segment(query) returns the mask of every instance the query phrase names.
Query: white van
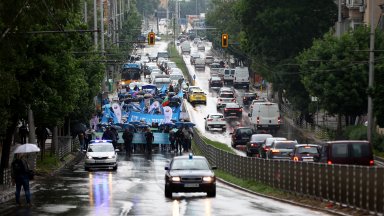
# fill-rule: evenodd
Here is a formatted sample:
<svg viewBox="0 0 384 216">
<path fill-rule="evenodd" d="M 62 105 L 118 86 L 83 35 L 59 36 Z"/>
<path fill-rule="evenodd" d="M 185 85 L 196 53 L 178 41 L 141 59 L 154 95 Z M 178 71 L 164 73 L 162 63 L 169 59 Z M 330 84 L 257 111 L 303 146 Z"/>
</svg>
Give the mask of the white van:
<svg viewBox="0 0 384 216">
<path fill-rule="evenodd" d="M 281 118 L 279 108 L 277 103 L 265 102 L 261 102 L 259 103 L 255 103 L 250 111 L 248 115 L 250 120 L 251 125 L 253 126 L 255 130 L 262 129 L 270 130 L 275 131 L 280 128 L 281 120 Z"/>
<path fill-rule="evenodd" d="M 185 53 L 190 54 L 191 50 L 190 42 L 189 41 L 185 41 L 181 44 L 180 48 L 181 46 L 181 53 L 183 54 Z"/>
<path fill-rule="evenodd" d="M 248 67 L 236 67 L 234 72 L 234 76 L 233 83 L 234 88 L 238 87 L 242 87 L 248 89 L 249 87 L 249 72 Z"/>
<path fill-rule="evenodd" d="M 152 80 L 152 84 L 156 86 L 159 91 L 163 86 L 165 86 L 168 88 L 168 87 L 171 83 L 171 81 L 169 77 L 165 77 L 157 76 Z"/>
<path fill-rule="evenodd" d="M 225 68 L 223 71 L 223 76 L 224 82 L 233 82 L 234 78 L 235 69 L 231 68 Z"/>
</svg>

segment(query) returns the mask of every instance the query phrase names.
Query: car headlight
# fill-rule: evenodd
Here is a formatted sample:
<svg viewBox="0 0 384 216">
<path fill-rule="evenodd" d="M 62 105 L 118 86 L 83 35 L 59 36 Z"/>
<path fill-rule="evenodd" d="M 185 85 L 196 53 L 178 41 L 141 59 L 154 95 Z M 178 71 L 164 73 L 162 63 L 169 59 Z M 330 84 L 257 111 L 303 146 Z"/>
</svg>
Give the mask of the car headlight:
<svg viewBox="0 0 384 216">
<path fill-rule="evenodd" d="M 92 159 L 92 156 L 88 155 L 87 156 L 88 159 Z"/>
<path fill-rule="evenodd" d="M 213 177 L 207 176 L 208 177 L 203 177 L 203 182 L 211 182 L 215 179 Z"/>
<path fill-rule="evenodd" d="M 109 159 L 115 158 L 115 155 L 111 156 L 108 156 Z"/>
<path fill-rule="evenodd" d="M 170 179 L 174 182 L 180 182 L 180 177 L 173 177 Z"/>
</svg>

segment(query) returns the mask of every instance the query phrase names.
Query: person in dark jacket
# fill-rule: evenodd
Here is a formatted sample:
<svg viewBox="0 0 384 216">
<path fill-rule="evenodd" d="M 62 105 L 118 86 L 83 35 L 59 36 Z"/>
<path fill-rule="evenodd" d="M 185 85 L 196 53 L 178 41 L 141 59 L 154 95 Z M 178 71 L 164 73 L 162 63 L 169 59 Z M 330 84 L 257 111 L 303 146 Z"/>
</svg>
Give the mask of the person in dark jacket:
<svg viewBox="0 0 384 216">
<path fill-rule="evenodd" d="M 132 142 L 134 134 L 133 133 L 130 129 L 126 128 L 123 134 L 122 137 L 124 141 L 125 148 L 126 154 L 131 154 L 132 150 Z"/>
<path fill-rule="evenodd" d="M 22 122 L 24 123 L 20 126 L 19 131 L 20 140 L 21 144 L 25 144 L 26 143 L 26 139 L 28 135 L 29 131 L 28 133 L 28 129 L 24 122 Z"/>
<path fill-rule="evenodd" d="M 45 146 L 45 143 L 48 137 L 48 132 L 47 128 L 43 127 L 37 127 L 35 132 L 37 137 L 37 141 L 38 145 L 40 148 Z"/>
<path fill-rule="evenodd" d="M 14 160 L 11 165 L 11 173 L 13 184 L 16 184 L 16 193 L 15 191 L 16 204 L 20 206 L 21 205 L 20 198 L 21 187 L 23 187 L 27 204 L 29 207 L 31 204 L 31 197 L 29 183 L 29 174 L 28 176 L 29 168 L 28 163 L 25 158 L 22 154 L 16 154 Z"/>
<path fill-rule="evenodd" d="M 176 140 L 175 139 L 176 143 L 176 151 L 180 152 L 181 154 L 182 150 L 182 146 L 184 146 L 184 135 L 182 131 L 182 127 L 178 128 L 178 129 L 175 134 Z"/>
<path fill-rule="evenodd" d="M 145 133 L 146 145 L 146 149 L 147 153 L 151 154 L 152 152 L 152 146 L 154 139 L 154 137 L 152 132 L 149 127 L 148 129 L 147 127 L 147 131 Z"/>
<path fill-rule="evenodd" d="M 171 146 L 171 150 L 174 151 L 176 150 L 177 152 L 177 149 L 175 145 L 176 138 L 175 136 L 175 132 L 172 130 L 170 130 L 169 133 L 169 139 Z"/>
</svg>

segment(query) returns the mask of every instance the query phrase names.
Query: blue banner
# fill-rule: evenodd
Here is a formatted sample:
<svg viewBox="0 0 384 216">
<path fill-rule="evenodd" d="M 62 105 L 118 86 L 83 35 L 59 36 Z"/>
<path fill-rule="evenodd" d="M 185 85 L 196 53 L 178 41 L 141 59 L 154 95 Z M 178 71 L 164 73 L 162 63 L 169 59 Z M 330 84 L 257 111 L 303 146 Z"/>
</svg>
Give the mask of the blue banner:
<svg viewBox="0 0 384 216">
<path fill-rule="evenodd" d="M 127 121 L 130 122 L 140 121 L 142 120 L 146 122 L 147 124 L 151 125 L 152 123 L 152 122 L 161 124 L 162 123 L 164 122 L 164 115 L 160 114 L 153 114 L 134 112 L 130 112 L 129 116 Z M 175 109 L 176 112 L 173 112 L 172 119 L 178 121 L 180 116 L 180 109 Z"/>
</svg>

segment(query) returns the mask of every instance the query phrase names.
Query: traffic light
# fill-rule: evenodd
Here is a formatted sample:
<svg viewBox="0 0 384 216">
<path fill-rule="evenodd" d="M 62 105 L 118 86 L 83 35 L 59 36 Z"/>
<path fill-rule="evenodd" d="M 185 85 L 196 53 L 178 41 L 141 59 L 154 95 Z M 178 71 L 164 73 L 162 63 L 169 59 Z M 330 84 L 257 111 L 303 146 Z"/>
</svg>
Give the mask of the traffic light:
<svg viewBox="0 0 384 216">
<path fill-rule="evenodd" d="M 148 32 L 148 44 L 151 45 L 155 45 L 155 33 L 154 32 L 150 32 L 149 34 Z"/>
<path fill-rule="evenodd" d="M 222 48 L 228 48 L 228 34 L 227 33 L 223 33 L 222 36 Z"/>
</svg>

